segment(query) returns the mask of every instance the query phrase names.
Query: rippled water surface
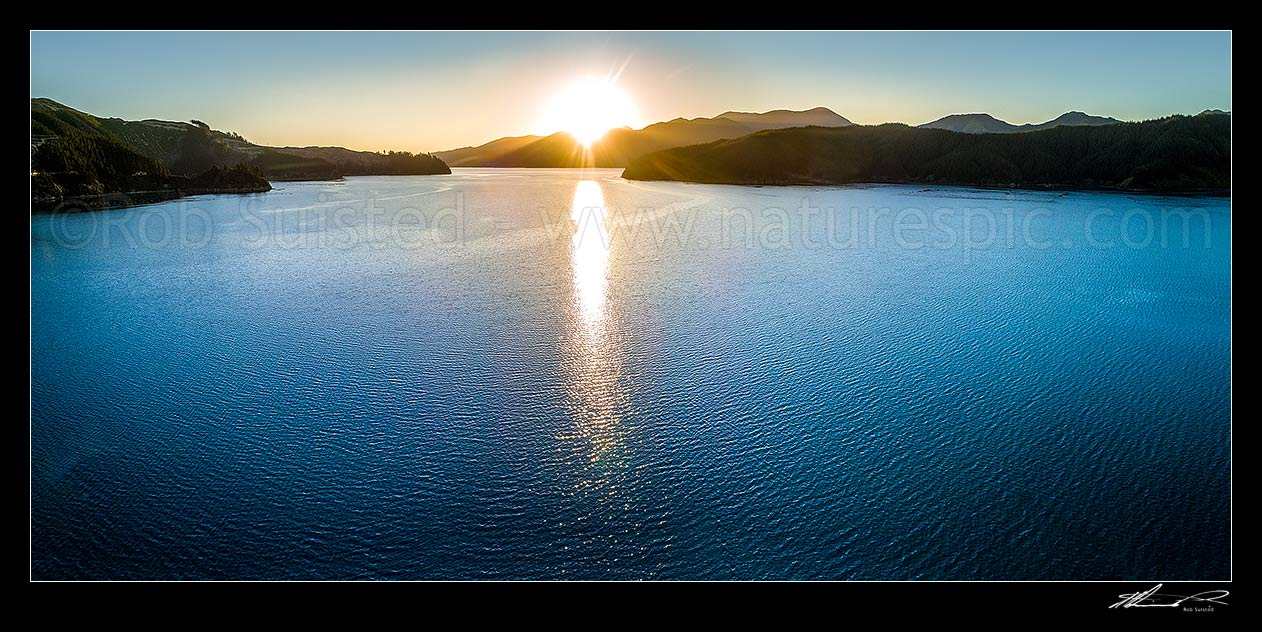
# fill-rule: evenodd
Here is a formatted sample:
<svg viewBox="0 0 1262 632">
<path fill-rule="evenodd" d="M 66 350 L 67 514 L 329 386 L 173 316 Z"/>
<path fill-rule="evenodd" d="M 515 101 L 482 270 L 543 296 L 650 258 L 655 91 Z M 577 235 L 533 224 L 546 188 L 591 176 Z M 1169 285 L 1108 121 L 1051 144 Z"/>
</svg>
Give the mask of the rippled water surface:
<svg viewBox="0 0 1262 632">
<path fill-rule="evenodd" d="M 1225 199 L 912 187 L 770 188 L 627 182 L 614 170 L 458 170 L 452 176 L 355 178 L 328 183 L 279 183 L 269 194 L 201 197 L 132 209 L 32 219 L 32 565 L 35 578 L 1050 579 L 1227 579 L 1230 575 L 1230 202 Z"/>
</svg>

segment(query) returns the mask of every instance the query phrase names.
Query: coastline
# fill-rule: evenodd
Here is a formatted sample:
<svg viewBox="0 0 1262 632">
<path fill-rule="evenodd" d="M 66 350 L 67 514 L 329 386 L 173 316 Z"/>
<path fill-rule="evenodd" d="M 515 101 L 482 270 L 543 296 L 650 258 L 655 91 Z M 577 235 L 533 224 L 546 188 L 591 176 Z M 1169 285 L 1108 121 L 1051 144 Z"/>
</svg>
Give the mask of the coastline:
<svg viewBox="0 0 1262 632">
<path fill-rule="evenodd" d="M 133 207 L 169 201 L 198 195 L 263 193 L 273 189 L 269 184 L 265 187 L 235 188 L 215 187 L 118 192 L 54 199 L 31 199 L 31 214 L 49 214 L 62 212 L 69 213 Z"/>
<path fill-rule="evenodd" d="M 126 191 L 62 198 L 40 198 L 32 197 L 30 212 L 34 214 L 71 213 L 126 208 L 164 202 L 199 195 L 226 195 L 264 193 L 272 190 L 271 182 L 333 182 L 345 180 L 348 176 L 340 175 L 334 178 L 304 178 L 300 179 L 268 178 L 264 185 L 252 187 L 188 187 L 173 189 Z M 398 176 L 403 175 L 450 175 L 449 174 L 361 174 L 366 175 Z"/>
<path fill-rule="evenodd" d="M 934 187 L 952 187 L 994 191 L 1033 191 L 1071 193 L 1078 192 L 1109 193 L 1133 195 L 1199 198 L 1231 198 L 1231 189 L 1173 190 L 1131 189 L 1113 186 L 1039 185 L 1005 185 L 953 182 L 885 181 L 830 182 L 822 181 L 731 182 L 628 178 L 620 174 L 623 179 L 634 182 L 667 182 L 671 183 L 780 188 L 797 187 L 839 188 L 884 185 Z M 313 178 L 299 179 L 269 178 L 267 187 L 234 188 L 216 187 L 150 190 L 108 193 L 59 199 L 31 199 L 31 213 L 49 214 L 63 212 L 69 213 L 126 208 L 164 202 L 199 195 L 223 195 L 264 193 L 271 190 L 270 182 L 329 182 L 344 181 L 348 176 L 333 178 Z M 529 168 L 544 171 L 559 168 Z M 363 174 L 391 176 L 399 174 Z M 521 168 L 491 167 L 507 169 Z"/>
<path fill-rule="evenodd" d="M 269 182 L 327 182 L 344 180 L 346 176 L 344 175 L 340 175 L 333 177 L 311 178 L 298 178 L 270 177 L 268 178 Z"/>
</svg>

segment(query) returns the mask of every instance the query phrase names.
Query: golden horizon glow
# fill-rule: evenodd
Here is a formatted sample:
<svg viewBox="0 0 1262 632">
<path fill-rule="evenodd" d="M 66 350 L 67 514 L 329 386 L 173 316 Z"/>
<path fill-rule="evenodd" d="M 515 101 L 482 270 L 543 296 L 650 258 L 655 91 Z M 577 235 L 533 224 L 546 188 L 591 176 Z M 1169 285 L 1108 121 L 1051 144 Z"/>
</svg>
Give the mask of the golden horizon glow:
<svg viewBox="0 0 1262 632">
<path fill-rule="evenodd" d="M 637 127 L 639 120 L 638 114 L 630 97 L 611 78 L 585 77 L 575 81 L 553 97 L 544 108 L 541 128 L 551 133 L 562 131 L 571 134 L 581 144 L 588 147 L 612 129 L 622 127 Z"/>
</svg>

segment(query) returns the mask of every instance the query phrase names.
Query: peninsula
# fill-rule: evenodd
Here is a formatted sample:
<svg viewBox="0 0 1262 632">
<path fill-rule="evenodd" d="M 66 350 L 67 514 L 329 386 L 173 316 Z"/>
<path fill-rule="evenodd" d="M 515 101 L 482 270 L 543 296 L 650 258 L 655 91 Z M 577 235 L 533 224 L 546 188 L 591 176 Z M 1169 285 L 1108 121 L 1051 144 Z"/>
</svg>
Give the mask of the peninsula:
<svg viewBox="0 0 1262 632">
<path fill-rule="evenodd" d="M 1012 133 L 968 133 L 891 124 L 832 128 L 808 127 L 763 131 L 735 139 L 654 152 L 631 161 L 622 177 L 634 180 L 667 180 L 706 183 L 760 185 L 833 185 L 859 183 L 921 183 L 1028 188 L 1053 187 L 1110 188 L 1139 191 L 1196 192 L 1229 190 L 1231 183 L 1231 116 L 1227 113 L 1208 111 L 1195 116 L 1175 116 L 1141 122 L 1094 125 L 1063 125 L 1035 131 Z"/>
<path fill-rule="evenodd" d="M 429 154 L 401 151 L 379 152 L 356 151 L 339 147 L 271 147 L 253 144 L 238 134 L 215 130 L 202 121 L 176 122 L 150 119 L 139 121 L 97 117 L 46 98 L 32 98 L 31 107 L 32 211 L 77 210 L 123 206 L 173 199 L 189 195 L 213 193 L 256 193 L 270 190 L 272 181 L 333 180 L 349 175 L 415 175 L 450 174 L 450 170 L 442 160 Z"/>
</svg>

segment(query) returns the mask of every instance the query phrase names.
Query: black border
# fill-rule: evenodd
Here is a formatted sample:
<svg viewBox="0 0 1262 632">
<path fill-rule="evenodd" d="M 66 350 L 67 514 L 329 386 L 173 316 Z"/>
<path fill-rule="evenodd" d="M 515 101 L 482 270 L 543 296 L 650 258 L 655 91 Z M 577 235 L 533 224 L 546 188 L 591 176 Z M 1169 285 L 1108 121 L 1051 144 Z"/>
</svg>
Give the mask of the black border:
<svg viewBox="0 0 1262 632">
<path fill-rule="evenodd" d="M 481 622 L 490 617 L 506 617 L 518 623 L 537 618 L 559 625 L 591 625 L 593 613 L 616 623 L 672 623 L 673 612 L 710 623 L 734 617 L 748 624 L 766 617 L 780 625 L 813 622 L 839 626 L 871 620 L 897 622 L 907 620 L 999 622 L 1016 625 L 1084 618 L 1119 625 L 1172 623 L 1195 625 L 1235 618 L 1237 595 L 1232 582 L 1163 582 L 1162 592 L 1189 595 L 1212 589 L 1232 592 L 1211 612 L 1186 611 L 1181 608 L 1109 608 L 1124 594 L 1150 589 L 1158 582 L 909 582 L 272 582 L 29 582 L 38 601 L 59 607 L 50 614 L 83 614 L 100 622 L 144 621 L 251 622 L 255 612 L 281 617 L 288 622 L 329 613 L 364 617 L 362 623 L 397 621 L 423 626 L 439 613 Z M 1117 5 L 1033 6 L 1016 15 L 1011 5 L 923 5 L 905 15 L 851 6 L 812 7 L 805 4 L 790 10 L 749 11 L 734 5 L 696 5 L 692 14 L 673 6 L 665 18 L 661 8 L 613 4 L 606 6 L 527 5 L 470 11 L 468 6 L 416 6 L 400 17 L 397 6 L 378 5 L 372 14 L 326 8 L 311 10 L 282 5 L 237 9 L 220 5 L 180 10 L 155 3 L 110 7 L 108 11 L 28 17 L 28 30 L 99 29 L 136 30 L 305 30 L 310 29 L 545 30 L 1230 30 L 1225 11 L 1175 11 Z"/>
<path fill-rule="evenodd" d="M 139 2 L 113 6 L 101 11 L 75 11 L 27 16 L 27 28 L 34 30 L 313 30 L 841 30 L 1231 30 L 1231 20 L 1226 12 L 1194 8 L 1173 10 L 1120 4 L 1055 5 L 969 2 L 894 6 L 878 3 L 748 5 L 704 3 L 660 5 L 624 3 L 498 3 L 484 6 L 461 4 L 374 5 L 366 11 L 343 7 L 270 3 L 236 7 L 230 4 L 174 6 L 169 3 Z"/>
<path fill-rule="evenodd" d="M 1087 619 L 1120 626 L 1168 623 L 1195 625 L 1235 618 L 1237 596 L 1230 582 L 1165 582 L 1160 592 L 1190 596 L 1210 589 L 1232 592 L 1210 611 L 1190 611 L 1183 608 L 1111 608 L 1121 595 L 1152 589 L 1157 583 L 1117 582 L 789 582 L 329 582 L 122 582 L 78 583 L 32 583 L 38 597 L 92 611 L 98 599 L 105 611 L 121 609 L 143 619 L 155 613 L 132 610 L 133 606 L 148 603 L 161 604 L 161 610 L 176 609 L 204 623 L 220 618 L 249 621 L 250 613 L 280 612 L 290 616 L 363 613 L 364 623 L 394 619 L 422 624 L 440 613 L 481 623 L 488 617 L 508 617 L 519 622 L 541 620 L 564 626 L 638 622 L 671 623 L 676 612 L 715 621 L 732 618 L 749 624 L 765 618 L 779 627 L 814 622 L 839 626 L 871 620 L 896 622 L 911 619 L 1045 624 L 1052 621 Z"/>
</svg>

